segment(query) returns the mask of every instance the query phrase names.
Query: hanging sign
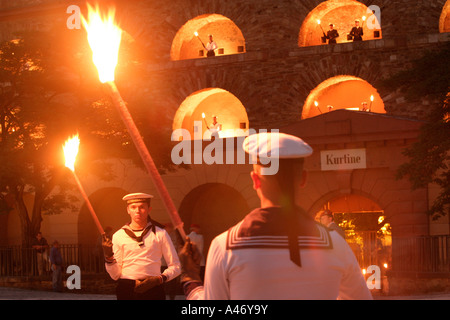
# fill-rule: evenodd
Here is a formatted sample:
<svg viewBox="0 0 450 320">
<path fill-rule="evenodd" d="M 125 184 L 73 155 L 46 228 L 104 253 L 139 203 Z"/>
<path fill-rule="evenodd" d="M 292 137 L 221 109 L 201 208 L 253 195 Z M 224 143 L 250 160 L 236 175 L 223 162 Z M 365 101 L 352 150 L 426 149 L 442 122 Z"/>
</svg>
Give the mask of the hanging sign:
<svg viewBox="0 0 450 320">
<path fill-rule="evenodd" d="M 325 150 L 321 151 L 321 171 L 336 170 L 364 169 L 366 166 L 366 149 L 343 149 L 341 150 Z"/>
</svg>

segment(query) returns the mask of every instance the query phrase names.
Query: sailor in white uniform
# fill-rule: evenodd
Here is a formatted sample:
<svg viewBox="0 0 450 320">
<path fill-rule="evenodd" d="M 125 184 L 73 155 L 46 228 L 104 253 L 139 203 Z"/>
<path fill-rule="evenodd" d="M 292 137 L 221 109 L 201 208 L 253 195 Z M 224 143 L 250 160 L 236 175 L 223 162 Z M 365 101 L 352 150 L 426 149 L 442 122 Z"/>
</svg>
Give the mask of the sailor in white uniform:
<svg viewBox="0 0 450 320">
<path fill-rule="evenodd" d="M 220 133 L 222 129 L 222 124 L 220 124 L 217 120 L 217 116 L 214 115 L 213 117 L 213 121 L 207 128 L 209 131 L 211 135 L 211 137 L 219 138 L 220 137 Z"/>
<path fill-rule="evenodd" d="M 104 237 L 102 244 L 106 262 L 106 269 L 113 280 L 119 280 L 116 291 L 118 300 L 165 300 L 165 295 L 162 283 L 172 280 L 180 274 L 181 270 L 178 256 L 170 237 L 160 224 L 149 218 L 150 206 L 150 200 L 154 196 L 143 193 L 134 193 L 124 196 L 123 200 L 127 202 L 127 211 L 131 218 L 131 222 L 120 229 L 113 235 L 112 240 Z M 161 274 L 161 260 L 162 256 L 167 263 L 167 268 Z"/>
<path fill-rule="evenodd" d="M 268 150 L 279 154 L 279 171 L 274 175 L 262 175 L 263 161 L 254 165 L 251 175 L 252 181 L 261 203 L 261 207 L 250 212 L 241 222 L 218 236 L 212 241 L 207 257 L 205 279 L 203 287 L 197 272 L 195 246 L 187 242 L 179 254 L 183 269 L 182 280 L 187 299 L 284 299 L 372 299 L 354 254 L 343 238 L 335 231 L 331 231 L 316 222 L 299 207 L 294 200 L 306 179 L 306 173 L 303 169 L 303 159 L 313 153 L 311 147 L 299 138 L 281 133 L 259 134 L 257 144 L 247 137 L 244 142 L 244 150 L 251 155 L 257 156 L 262 160 L 262 155 L 269 155 Z"/>
</svg>

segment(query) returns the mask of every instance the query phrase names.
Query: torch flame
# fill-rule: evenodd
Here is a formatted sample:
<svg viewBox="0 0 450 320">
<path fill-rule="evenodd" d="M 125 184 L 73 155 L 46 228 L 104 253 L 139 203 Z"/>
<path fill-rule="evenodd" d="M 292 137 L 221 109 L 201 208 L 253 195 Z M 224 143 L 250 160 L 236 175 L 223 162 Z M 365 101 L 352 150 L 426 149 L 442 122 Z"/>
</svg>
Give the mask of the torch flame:
<svg viewBox="0 0 450 320">
<path fill-rule="evenodd" d="M 198 37 L 198 32 L 196 31 L 195 30 L 194 35 Z"/>
<path fill-rule="evenodd" d="M 321 20 L 319 19 L 318 18 L 317 22 L 320 26 L 321 23 Z"/>
<path fill-rule="evenodd" d="M 205 118 L 205 113 L 202 113 L 202 118 Z"/>
<path fill-rule="evenodd" d="M 64 145 L 63 148 L 64 153 L 65 157 L 65 166 L 74 172 L 74 168 L 76 157 L 77 156 L 80 142 L 78 135 L 75 135 L 67 140 Z"/>
<path fill-rule="evenodd" d="M 372 101 L 374 101 L 374 96 L 372 94 L 370 97 L 370 101 L 374 102 Z"/>
<path fill-rule="evenodd" d="M 83 25 L 87 32 L 87 36 L 89 44 L 93 53 L 93 61 L 98 70 L 100 82 L 104 83 L 110 81 L 114 81 L 114 73 L 117 63 L 122 31 L 114 22 L 115 9 L 109 9 L 107 17 L 103 18 L 101 16 L 98 7 L 94 10 L 88 3 L 88 22 L 82 16 Z"/>
<path fill-rule="evenodd" d="M 314 101 L 315 106 L 317 107 L 318 106 L 318 102 L 316 101 Z"/>
</svg>

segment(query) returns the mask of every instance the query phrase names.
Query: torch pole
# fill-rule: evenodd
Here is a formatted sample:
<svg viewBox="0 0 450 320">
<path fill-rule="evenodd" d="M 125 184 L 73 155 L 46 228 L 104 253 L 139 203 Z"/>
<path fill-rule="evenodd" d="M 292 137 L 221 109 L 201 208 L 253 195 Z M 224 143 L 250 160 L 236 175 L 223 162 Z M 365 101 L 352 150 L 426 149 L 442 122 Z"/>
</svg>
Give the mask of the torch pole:
<svg viewBox="0 0 450 320">
<path fill-rule="evenodd" d="M 103 235 L 106 234 L 105 233 L 102 227 L 94 210 L 92 206 L 86 193 L 85 192 L 83 187 L 79 179 L 75 173 L 75 172 L 71 170 L 79 189 L 85 201 L 90 213 L 91 213 L 92 218 L 93 218 L 98 230 L 102 236 Z"/>
<path fill-rule="evenodd" d="M 161 198 L 168 213 L 172 223 L 179 233 L 184 242 L 186 237 L 183 227 L 183 223 L 159 173 L 138 129 L 133 120 L 124 101 L 121 96 L 119 91 L 113 81 L 108 81 L 107 84 L 110 89 L 111 96 L 113 103 L 117 109 L 136 147 L 155 186 Z"/>
<path fill-rule="evenodd" d="M 201 42 L 202 46 L 206 49 L 206 48 L 202 40 L 197 36 L 198 40 Z"/>
</svg>

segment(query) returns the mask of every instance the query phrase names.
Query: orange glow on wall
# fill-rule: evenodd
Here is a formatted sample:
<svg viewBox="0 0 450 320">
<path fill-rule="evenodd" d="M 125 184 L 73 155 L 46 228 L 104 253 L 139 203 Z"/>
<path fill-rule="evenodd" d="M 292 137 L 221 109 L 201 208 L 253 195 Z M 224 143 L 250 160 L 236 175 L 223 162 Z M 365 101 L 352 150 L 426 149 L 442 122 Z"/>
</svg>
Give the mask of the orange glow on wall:
<svg viewBox="0 0 450 320">
<path fill-rule="evenodd" d="M 321 27 L 325 33 L 329 30 L 329 24 L 333 23 L 340 36 L 336 39 L 338 43 L 352 42 L 352 40 L 347 40 L 347 36 L 350 32 L 356 19 L 360 19 L 360 26 L 362 26 L 364 31 L 363 40 L 371 40 L 375 39 L 374 34 L 374 30 L 367 29 L 367 19 L 363 22 L 363 17 L 369 18 L 371 14 L 367 12 L 368 8 L 363 4 L 355 0 L 330 0 L 321 3 L 309 13 L 304 20 L 300 29 L 298 44 L 301 47 L 307 46 L 322 45 L 321 38 L 323 34 Z M 378 29 L 380 35 L 377 39 L 381 38 L 381 29 Z M 320 25 L 317 23 L 320 19 Z"/>
<path fill-rule="evenodd" d="M 371 112 L 380 113 L 386 113 L 383 102 L 381 97 L 375 88 L 363 79 L 357 77 L 346 75 L 341 75 L 326 80 L 313 89 L 307 98 L 303 107 L 302 114 L 302 119 L 313 117 L 323 113 L 330 112 L 341 109 L 358 110 L 362 111 L 362 103 L 366 102 Z M 370 100 L 373 95 L 373 101 Z M 316 101 L 318 106 L 316 108 Z"/>
<path fill-rule="evenodd" d="M 439 32 L 443 33 L 446 32 L 450 32 L 450 0 L 447 0 L 444 6 L 440 17 L 439 24 Z"/>
<path fill-rule="evenodd" d="M 187 97 L 182 103 L 176 112 L 173 123 L 173 130 L 182 128 L 188 130 L 192 138 L 194 137 L 194 121 L 201 122 L 202 131 L 201 134 L 202 138 L 207 129 L 204 121 L 209 125 L 212 121 L 212 116 L 215 115 L 219 123 L 222 124 L 222 130 L 220 134 L 220 138 L 236 136 L 234 131 L 243 127 L 244 132 L 249 129 L 249 123 L 247 113 L 245 108 L 242 104 L 239 99 L 229 92 L 223 89 L 217 88 L 208 88 L 196 92 Z M 205 117 L 203 119 L 203 113 Z"/>
<path fill-rule="evenodd" d="M 192 59 L 206 57 L 206 52 L 201 43 L 201 41 L 206 45 L 209 40 L 209 34 L 213 35 L 213 39 L 219 48 L 215 51 L 216 56 L 225 55 L 236 54 L 245 52 L 245 40 L 242 33 L 233 21 L 222 15 L 215 14 L 202 15 L 190 20 L 181 27 L 177 33 L 172 43 L 171 52 L 171 60 L 177 60 Z M 203 51 L 203 55 L 199 54 Z M 197 33 L 198 37 L 194 34 Z"/>
<path fill-rule="evenodd" d="M 346 195 L 334 199 L 329 202 L 330 209 L 334 212 L 367 212 L 382 211 L 382 208 L 375 202 L 363 196 L 352 194 L 350 195 Z"/>
</svg>

